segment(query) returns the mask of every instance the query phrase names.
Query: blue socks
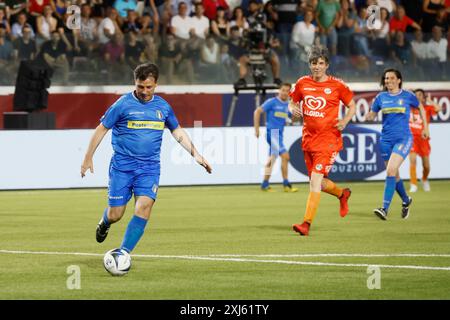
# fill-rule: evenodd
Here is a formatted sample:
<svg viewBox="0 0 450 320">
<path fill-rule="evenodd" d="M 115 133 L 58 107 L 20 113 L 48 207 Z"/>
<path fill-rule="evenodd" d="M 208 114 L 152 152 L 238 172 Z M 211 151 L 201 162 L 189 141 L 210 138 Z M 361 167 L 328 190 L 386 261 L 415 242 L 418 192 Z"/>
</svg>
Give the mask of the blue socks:
<svg viewBox="0 0 450 320">
<path fill-rule="evenodd" d="M 404 187 L 403 181 L 401 179 L 397 182 L 396 183 L 396 190 L 399 195 L 404 203 L 408 203 L 409 202 L 409 198 Z"/>
<path fill-rule="evenodd" d="M 265 188 L 269 187 L 269 181 L 268 180 L 264 180 L 261 185 L 261 188 L 265 189 Z"/>
<path fill-rule="evenodd" d="M 103 216 L 103 221 L 106 225 L 110 225 L 110 223 L 108 219 L 107 212 L 108 214 L 108 209 L 107 207 L 104 211 Z"/>
<path fill-rule="evenodd" d="M 130 253 L 133 250 L 143 234 L 147 223 L 146 219 L 134 215 L 130 221 L 126 230 L 123 241 L 120 248 L 125 250 Z"/>
<path fill-rule="evenodd" d="M 283 182 L 283 186 L 288 186 L 290 184 L 288 180 L 286 179 L 284 179 Z"/>
<path fill-rule="evenodd" d="M 392 200 L 396 187 L 396 177 L 394 176 L 389 176 L 387 177 L 386 177 L 384 193 L 383 203 L 383 207 L 386 211 L 386 213 L 389 209 L 390 204 Z"/>
</svg>

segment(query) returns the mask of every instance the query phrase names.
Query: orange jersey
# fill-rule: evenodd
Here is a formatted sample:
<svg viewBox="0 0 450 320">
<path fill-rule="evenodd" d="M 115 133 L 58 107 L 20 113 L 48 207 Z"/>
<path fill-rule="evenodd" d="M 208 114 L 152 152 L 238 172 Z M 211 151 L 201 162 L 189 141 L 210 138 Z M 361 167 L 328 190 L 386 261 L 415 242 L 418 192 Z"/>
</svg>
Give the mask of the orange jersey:
<svg viewBox="0 0 450 320">
<path fill-rule="evenodd" d="M 410 119 L 409 124 L 411 131 L 412 135 L 421 135 L 424 128 L 422 119 L 420 115 L 420 112 L 418 108 L 411 108 Z M 427 122 L 430 123 L 431 116 L 437 114 L 433 105 L 425 105 L 424 108 L 425 109 Z"/>
<path fill-rule="evenodd" d="M 340 151 L 343 146 L 342 136 L 340 131 L 335 126 L 338 121 L 340 101 L 347 105 L 350 103 L 353 97 L 353 93 L 349 88 L 342 80 L 329 76 L 327 80 L 323 82 L 314 81 L 311 76 L 304 76 L 297 81 L 294 88 L 290 94 L 293 101 L 301 103 L 303 115 L 303 125 L 302 148 L 305 151 Z"/>
</svg>

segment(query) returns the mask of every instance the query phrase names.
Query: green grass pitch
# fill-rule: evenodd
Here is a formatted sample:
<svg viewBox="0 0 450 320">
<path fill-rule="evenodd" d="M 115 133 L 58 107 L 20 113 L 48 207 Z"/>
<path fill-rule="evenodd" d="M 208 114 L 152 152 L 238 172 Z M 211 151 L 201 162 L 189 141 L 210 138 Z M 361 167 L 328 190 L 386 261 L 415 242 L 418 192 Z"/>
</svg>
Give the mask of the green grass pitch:
<svg viewBox="0 0 450 320">
<path fill-rule="evenodd" d="M 343 219 L 338 214 L 338 199 L 322 193 L 320 206 L 309 237 L 301 237 L 291 229 L 292 224 L 302 221 L 309 186 L 301 183 L 300 192 L 292 194 L 283 193 L 280 185 L 274 185 L 275 193 L 263 193 L 255 186 L 162 187 L 145 233 L 132 255 L 132 270 L 125 277 L 112 277 L 103 268 L 102 255 L 108 250 L 119 246 L 133 208 L 131 201 L 123 220 L 112 226 L 105 243 L 99 244 L 95 242 L 95 228 L 106 204 L 106 189 L 39 191 L 0 191 L 0 299 L 258 299 L 450 299 L 450 181 L 431 181 L 432 191 L 427 193 L 420 190 L 413 195 L 413 202 L 409 219 L 403 221 L 400 216 L 400 200 L 396 194 L 387 221 L 381 221 L 371 212 L 382 201 L 383 183 L 351 183 L 350 214 Z M 68 280 L 73 274 L 66 271 L 73 265 L 78 266 L 80 273 L 80 289 L 68 289 Z M 370 265 L 379 265 L 379 289 L 369 289 L 367 283 L 372 274 L 367 271 Z"/>
</svg>

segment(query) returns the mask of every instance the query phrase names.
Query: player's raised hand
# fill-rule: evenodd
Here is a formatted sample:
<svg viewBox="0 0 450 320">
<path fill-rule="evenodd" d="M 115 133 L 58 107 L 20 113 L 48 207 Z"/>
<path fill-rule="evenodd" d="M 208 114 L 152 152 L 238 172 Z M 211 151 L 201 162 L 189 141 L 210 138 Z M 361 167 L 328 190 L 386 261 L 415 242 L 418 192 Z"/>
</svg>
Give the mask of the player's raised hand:
<svg viewBox="0 0 450 320">
<path fill-rule="evenodd" d="M 81 164 L 81 177 L 83 178 L 88 169 L 89 169 L 91 173 L 94 173 L 93 163 L 92 159 L 86 159 L 83 162 L 82 166 Z"/>
</svg>

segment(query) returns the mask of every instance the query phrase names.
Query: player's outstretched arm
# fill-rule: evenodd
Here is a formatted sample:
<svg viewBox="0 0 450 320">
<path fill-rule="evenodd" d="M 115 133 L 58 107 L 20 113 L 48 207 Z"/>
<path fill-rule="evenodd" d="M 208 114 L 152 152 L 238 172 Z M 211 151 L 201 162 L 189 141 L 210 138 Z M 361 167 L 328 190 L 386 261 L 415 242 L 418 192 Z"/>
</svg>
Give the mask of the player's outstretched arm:
<svg viewBox="0 0 450 320">
<path fill-rule="evenodd" d="M 94 134 L 93 134 L 89 143 L 88 149 L 85 155 L 83 162 L 81 166 L 81 177 L 84 177 L 87 170 L 89 169 L 91 173 L 94 173 L 93 162 L 93 156 L 98 146 L 102 140 L 109 129 L 107 128 L 102 124 L 101 124 L 95 129 Z"/>
<path fill-rule="evenodd" d="M 255 135 L 258 139 L 259 138 L 259 134 L 260 122 L 261 114 L 264 112 L 262 107 L 260 106 L 256 108 L 254 112 L 253 122 L 254 122 Z"/>
<path fill-rule="evenodd" d="M 353 99 L 347 104 L 348 110 L 343 119 L 339 120 L 335 127 L 340 131 L 344 130 L 347 125 L 351 120 L 354 115 L 355 115 L 356 111 L 356 104 L 354 100 Z"/>
<path fill-rule="evenodd" d="M 204 167 L 207 172 L 210 173 L 212 172 L 212 168 L 208 162 L 199 154 L 191 140 L 185 130 L 180 127 L 178 127 L 172 131 L 172 135 L 178 143 L 180 143 L 184 149 L 190 153 L 192 157 L 196 160 L 197 163 Z"/>
</svg>

